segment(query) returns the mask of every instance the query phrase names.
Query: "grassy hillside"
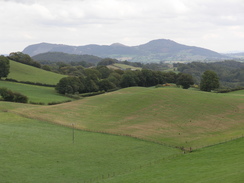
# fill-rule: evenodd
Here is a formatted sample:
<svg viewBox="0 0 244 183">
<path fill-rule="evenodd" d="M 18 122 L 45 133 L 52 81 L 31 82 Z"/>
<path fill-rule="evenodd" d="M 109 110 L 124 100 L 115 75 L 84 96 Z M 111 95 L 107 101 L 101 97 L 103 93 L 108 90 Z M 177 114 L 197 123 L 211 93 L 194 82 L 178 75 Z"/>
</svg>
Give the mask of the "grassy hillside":
<svg viewBox="0 0 244 183">
<path fill-rule="evenodd" d="M 3 81 L 0 81 L 0 88 L 7 88 L 11 90 L 11 91 L 18 92 L 28 97 L 29 101 L 29 102 L 42 103 L 47 104 L 51 102 L 61 102 L 69 100 L 73 100 L 72 99 L 62 95 L 58 94 L 53 87 L 47 87 L 32 85 L 23 84 L 19 83 Z"/>
<path fill-rule="evenodd" d="M 137 70 L 141 70 L 141 68 L 139 67 L 134 67 L 129 65 L 116 63 L 117 64 L 112 64 L 115 66 L 125 70 L 126 69 Z"/>
<path fill-rule="evenodd" d="M 18 81 L 25 81 L 36 82 L 45 84 L 56 85 L 59 81 L 62 78 L 66 76 L 59 74 L 58 74 L 40 69 L 35 67 L 30 66 L 13 61 L 10 61 L 10 73 L 8 76 L 8 78 L 14 79 Z"/>
<path fill-rule="evenodd" d="M 237 137 L 243 136 L 244 90 L 225 94 L 208 93 L 191 90 L 186 90 L 174 88 L 147 88 L 133 87 L 68 103 L 52 106 L 43 106 L 5 102 L 0 101 L 0 170 L 0 182 L 53 182 L 78 182 L 85 183 L 90 182 L 123 183 L 146 182 L 154 183 L 169 182 L 193 182 L 220 182 L 225 183 L 234 182 L 238 183 L 244 181 L 244 166 L 243 162 L 244 142 L 243 138 L 220 144 L 195 150 L 191 153 L 184 154 L 178 149 L 165 146 L 150 141 L 156 141 L 168 144 L 195 148 L 201 146 L 222 142 Z M 90 132 L 96 131 L 118 134 L 114 135 Z M 73 125 L 77 128 L 81 128 L 88 131 L 72 129 Z M 127 136 L 137 137 L 145 140 L 135 139 Z M 57 125 L 51 123 L 57 123 L 61 125 Z M 69 128 L 62 125 L 71 126 Z"/>
<path fill-rule="evenodd" d="M 120 90 L 115 92 L 88 98 L 70 103 L 53 106 L 47 106 L 36 108 L 32 110 L 19 109 L 14 112 L 16 112 L 29 117 L 69 126 L 74 123 L 76 128 L 94 131 L 126 135 L 175 146 L 181 146 L 195 149 L 204 146 L 210 145 L 241 136 L 243 133 L 244 125 L 243 121 L 244 117 L 244 94 L 239 96 L 228 94 L 219 94 L 173 88 L 146 88 L 134 87 Z"/>
<path fill-rule="evenodd" d="M 8 103 L 1 102 L 0 109 L 0 137 L 1 141 L 0 152 L 1 153 L 0 160 L 0 182 L 21 182 L 29 183 L 33 182 L 38 183 L 48 182 L 52 183 L 69 182 L 79 182 L 83 183 L 92 180 L 101 180 L 109 176 L 117 176 L 123 174 L 139 167 L 143 167 L 150 163 L 175 155 L 179 155 L 180 151 L 175 149 L 126 137 L 115 136 L 103 134 L 78 131 L 74 130 L 75 138 L 74 144 L 72 139 L 73 133 L 72 129 L 35 120 L 24 118 L 20 116 L 6 112 L 7 109 L 23 107 L 28 108 L 36 107 L 36 106 Z"/>
<path fill-rule="evenodd" d="M 137 67 L 136 67 L 124 64 L 115 63 L 115 64 L 110 65 L 106 66 L 111 69 L 116 69 L 114 70 L 118 69 L 125 70 L 129 69 L 134 70 L 140 70 L 143 68 Z"/>
<path fill-rule="evenodd" d="M 89 182 L 124 183 L 145 182 L 155 183 L 168 182 L 172 183 L 185 182 L 189 183 L 192 182 L 220 182 L 225 183 L 234 182 L 238 183 L 244 181 L 244 165 L 242 160 L 244 151 L 244 140 L 243 138 L 226 143 L 202 149 L 186 154 L 179 153 L 179 150 L 167 147 L 157 144 L 127 137 L 117 136 L 74 130 L 74 144 L 73 141 L 73 129 L 32 119 L 28 119 L 6 111 L 25 109 L 40 108 L 37 106 L 4 102 L 0 102 L 0 137 L 1 141 L 0 154 L 0 178 L 1 182 L 23 182 L 27 183 L 36 182 L 50 182 L 54 183 L 65 182 L 78 182 L 85 183 Z"/>
<path fill-rule="evenodd" d="M 202 149 L 195 152 L 174 158 L 173 159 L 163 160 L 144 168 L 116 177 L 107 179 L 101 182 L 112 183 L 134 183 L 139 181 L 141 182 L 160 183 L 164 182 L 171 183 L 177 183 L 181 182 L 190 183 L 194 183 L 198 182 L 205 183 L 214 183 L 218 182 L 225 183 L 238 183 L 243 182 L 244 178 L 244 166 L 243 162 L 244 144 L 244 138 L 212 147 Z"/>
</svg>

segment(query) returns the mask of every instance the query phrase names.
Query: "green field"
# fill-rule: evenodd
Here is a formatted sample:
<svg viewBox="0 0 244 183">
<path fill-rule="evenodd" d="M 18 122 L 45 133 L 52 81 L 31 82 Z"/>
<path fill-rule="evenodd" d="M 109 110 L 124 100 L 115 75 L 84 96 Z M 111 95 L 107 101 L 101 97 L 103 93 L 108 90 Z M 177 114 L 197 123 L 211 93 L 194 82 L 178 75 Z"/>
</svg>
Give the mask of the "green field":
<svg viewBox="0 0 244 183">
<path fill-rule="evenodd" d="M 113 183 L 133 183 L 137 182 L 144 183 L 160 183 L 164 182 L 171 183 L 177 183 L 181 182 L 188 183 L 215 183 L 219 182 L 224 183 L 240 183 L 244 181 L 244 165 L 243 161 L 244 147 L 244 139 L 242 138 L 237 140 L 223 144 L 217 145 L 213 147 L 204 148 L 193 153 L 187 154 L 171 159 L 163 160 L 156 162 L 150 166 L 117 177 L 111 178 L 100 182 Z"/>
<path fill-rule="evenodd" d="M 20 104 L 16 105 L 0 102 L 6 107 L 0 106 L 0 155 L 0 182 L 31 183 L 45 182 L 49 183 L 72 182 L 84 182 L 92 180 L 101 180 L 109 176 L 118 176 L 160 160 L 170 157 L 180 155 L 180 151 L 176 149 L 127 137 L 123 137 L 96 133 L 86 132 L 74 130 L 74 144 L 73 141 L 73 131 L 72 129 L 35 120 L 24 118 L 5 111 L 10 108 L 19 108 Z M 5 112 L 2 111 L 4 108 Z"/>
<path fill-rule="evenodd" d="M 30 109 L 37 106 L 1 102 L 0 109 L 0 154 L 0 182 L 34 183 L 43 182 L 51 183 L 70 182 L 77 182 L 81 183 L 90 182 L 126 183 L 143 182 L 157 183 L 166 182 L 209 182 L 238 183 L 244 181 L 244 166 L 243 162 L 244 144 L 244 139 L 242 138 L 222 144 L 197 150 L 191 153 L 184 154 L 177 149 L 164 146 L 150 142 L 142 141 L 134 138 L 81 131 L 68 128 L 52 124 L 37 120 L 25 118 L 7 111 L 16 110 L 23 108 Z"/>
<path fill-rule="evenodd" d="M 31 110 L 27 109 L 17 110 L 15 112 L 28 117 L 68 126 L 75 122 L 76 128 L 98 132 L 103 132 L 130 136 L 168 145 L 195 149 L 238 137 L 243 134 L 244 126 L 243 120 L 244 118 L 244 95 L 226 94 L 220 94 L 196 91 L 197 90 L 186 90 L 175 88 L 153 88 L 132 87 L 101 95 L 83 99 L 69 103 L 53 106 L 44 106 Z"/>
<path fill-rule="evenodd" d="M 120 69 L 124 70 L 128 69 L 135 70 L 140 70 L 143 68 L 131 66 L 130 65 L 115 63 L 117 64 L 110 65 L 107 67 L 114 69 Z"/>
<path fill-rule="evenodd" d="M 18 81 L 25 81 L 36 82 L 44 84 L 56 85 L 59 81 L 62 78 L 66 76 L 59 74 L 58 74 L 40 69 L 38 68 L 23 64 L 13 61 L 10 60 L 10 72 L 8 76 L 8 78 L 17 80 Z"/>
<path fill-rule="evenodd" d="M 7 88 L 14 92 L 18 92 L 28 97 L 29 101 L 29 102 L 42 103 L 47 104 L 51 102 L 61 102 L 71 100 L 73 99 L 64 96 L 57 93 L 53 87 L 47 87 L 32 85 L 23 84 L 19 83 L 3 81 L 0 81 L 0 88 Z"/>
<path fill-rule="evenodd" d="M 185 90 L 173 87 L 146 88 L 140 87 L 133 87 L 103 94 L 53 106 L 49 106 L 13 103 L 0 101 L 0 183 L 30 183 L 34 182 L 59 183 L 73 182 L 86 183 L 100 182 L 117 183 L 132 183 L 193 182 L 218 182 L 227 183 L 231 182 L 238 183 L 244 181 L 244 166 L 243 162 L 244 144 L 243 134 L 244 130 L 244 90 L 224 94 L 210 93 L 193 90 Z M 71 100 L 67 97 L 57 94 L 53 87 L 44 87 L 1 81 L 0 86 L 28 96 L 29 101 L 40 103 L 58 102 Z M 64 76 L 42 70 L 11 61 L 11 69 L 8 77 L 20 81 L 26 81 L 55 84 Z M 193 149 L 193 152 L 184 154 L 180 147 L 184 147 L 185 150 Z"/>
</svg>

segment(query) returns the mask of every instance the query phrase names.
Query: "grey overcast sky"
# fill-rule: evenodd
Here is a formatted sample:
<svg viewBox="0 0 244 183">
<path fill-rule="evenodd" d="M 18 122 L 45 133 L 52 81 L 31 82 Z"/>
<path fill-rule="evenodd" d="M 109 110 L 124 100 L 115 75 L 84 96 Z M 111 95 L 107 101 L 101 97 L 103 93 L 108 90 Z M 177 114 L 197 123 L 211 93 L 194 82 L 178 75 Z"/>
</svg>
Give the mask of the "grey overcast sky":
<svg viewBox="0 0 244 183">
<path fill-rule="evenodd" d="M 155 39 L 170 39 L 182 44 L 201 47 L 213 50 L 219 52 L 240 51 L 244 51 L 244 0 L 0 0 L 0 54 L 9 54 L 10 52 L 21 51 L 28 45 L 43 42 L 72 45 L 82 45 L 91 44 L 108 45 L 118 42 L 130 46 L 143 44 Z"/>
</svg>

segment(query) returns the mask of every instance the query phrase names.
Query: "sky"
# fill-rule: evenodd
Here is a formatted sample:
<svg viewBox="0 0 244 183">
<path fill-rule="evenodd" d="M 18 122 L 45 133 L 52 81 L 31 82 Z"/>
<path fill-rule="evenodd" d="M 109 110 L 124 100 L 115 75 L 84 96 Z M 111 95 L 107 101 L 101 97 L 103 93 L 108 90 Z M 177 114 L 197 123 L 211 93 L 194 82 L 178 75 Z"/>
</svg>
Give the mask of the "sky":
<svg viewBox="0 0 244 183">
<path fill-rule="evenodd" d="M 109 45 L 115 43 L 120 43 L 129 46 L 141 45 L 156 39 L 169 39 L 182 44 L 206 48 L 221 53 L 239 51 L 244 51 L 244 0 L 0 0 L 0 54 L 8 54 L 12 52 L 21 51 L 29 45 L 35 44 L 43 42 L 76 46 L 80 46 L 90 44 Z"/>
</svg>

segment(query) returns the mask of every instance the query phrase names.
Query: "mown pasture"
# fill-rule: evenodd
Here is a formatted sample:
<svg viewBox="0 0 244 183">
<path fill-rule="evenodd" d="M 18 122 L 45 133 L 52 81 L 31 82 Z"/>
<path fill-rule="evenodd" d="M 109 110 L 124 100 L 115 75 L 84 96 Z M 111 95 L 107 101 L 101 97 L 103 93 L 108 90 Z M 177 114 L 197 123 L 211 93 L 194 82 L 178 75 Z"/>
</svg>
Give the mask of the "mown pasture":
<svg viewBox="0 0 244 183">
<path fill-rule="evenodd" d="M 47 104 L 53 102 L 65 102 L 63 101 L 73 100 L 70 98 L 59 94 L 55 91 L 54 87 L 45 87 L 41 86 L 24 84 L 12 82 L 2 81 L 0 81 L 0 88 L 7 88 L 12 91 L 14 92 L 18 92 L 28 97 L 29 101 L 30 102 Z"/>
<path fill-rule="evenodd" d="M 154 142 L 172 146 L 183 147 L 188 150 L 219 143 L 234 138 L 240 137 L 243 133 L 244 125 L 243 121 L 244 117 L 244 99 L 243 95 L 235 96 L 237 95 L 211 93 L 192 90 L 186 90 L 175 88 L 151 88 L 133 87 L 101 95 L 87 98 L 69 103 L 52 106 L 44 106 L 32 109 L 23 109 L 13 110 L 13 112 L 32 118 L 59 124 L 69 126 L 73 123 L 75 128 L 90 131 L 108 133 L 120 135 L 130 136 Z"/>
<path fill-rule="evenodd" d="M 27 81 L 37 83 L 47 84 L 52 85 L 56 85 L 59 81 L 62 78 L 66 76 L 59 74 L 47 71 L 31 66 L 20 63 L 13 61 L 10 60 L 10 74 L 9 72 L 8 78 L 13 79 L 19 81 Z"/>
<path fill-rule="evenodd" d="M 244 144 L 243 138 L 232 140 L 234 138 L 243 136 L 243 91 L 224 94 L 209 93 L 192 90 L 186 90 L 174 88 L 149 88 L 133 87 L 72 102 L 53 106 L 43 106 L 13 103 L 0 101 L 0 170 L 0 181 L 5 182 L 79 182 L 83 183 L 92 182 L 130 183 L 139 182 L 159 183 L 164 182 L 243 182 L 244 166 L 243 162 Z M 168 147 L 159 143 L 177 146 L 193 147 L 193 152 L 184 154 L 179 148 Z M 221 144 L 213 145 L 220 142 L 225 142 Z M 200 148 L 207 145 L 213 146 Z"/>
<path fill-rule="evenodd" d="M 18 109 L 22 106 L 26 108 L 32 108 L 32 105 L 17 104 L 15 105 L 5 102 L 1 102 L 0 111 L 0 163 L 0 182 L 10 182 L 37 183 L 48 182 L 52 183 L 69 182 L 91 182 L 92 179 L 95 182 L 100 181 L 108 177 L 115 177 L 155 162 L 169 157 L 182 155 L 182 153 L 177 149 L 172 148 L 131 138 L 97 133 L 86 132 L 69 128 L 19 116 L 8 111 L 14 108 Z"/>
<path fill-rule="evenodd" d="M 114 63 L 116 64 L 112 64 L 115 66 L 120 68 L 124 70 L 128 69 L 135 70 L 140 70 L 143 68 L 137 67 L 136 67 L 124 64 Z"/>
<path fill-rule="evenodd" d="M 194 183 L 198 182 L 205 183 L 214 183 L 218 182 L 225 183 L 240 183 L 244 181 L 244 165 L 243 161 L 244 147 L 244 137 L 236 140 L 222 144 L 198 150 L 192 153 L 190 153 L 170 159 L 165 159 L 161 161 L 155 163 L 144 168 L 125 174 L 116 177 L 112 177 L 100 182 L 113 183 L 133 183 L 137 182 L 144 183 L 150 182 L 151 183 L 160 183 L 164 182 L 171 183 L 177 183 L 181 182 L 190 183 Z"/>
</svg>

